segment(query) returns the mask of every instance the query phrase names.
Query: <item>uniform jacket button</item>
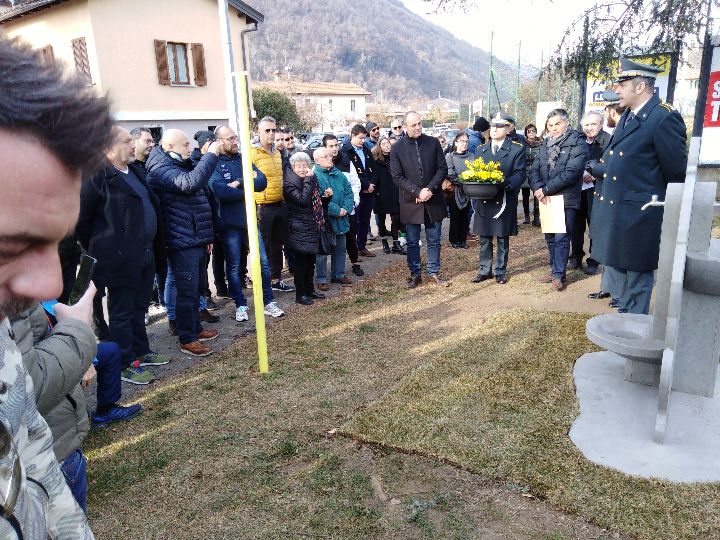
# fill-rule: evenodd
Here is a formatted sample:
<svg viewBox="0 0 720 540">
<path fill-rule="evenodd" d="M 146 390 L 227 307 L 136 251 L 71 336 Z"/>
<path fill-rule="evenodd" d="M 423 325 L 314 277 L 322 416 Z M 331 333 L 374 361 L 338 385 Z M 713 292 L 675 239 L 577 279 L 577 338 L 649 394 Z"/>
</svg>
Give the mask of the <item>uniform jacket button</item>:
<svg viewBox="0 0 720 540">
<path fill-rule="evenodd" d="M 617 177 L 615 176 L 613 176 L 613 180 L 617 180 Z"/>
<path fill-rule="evenodd" d="M 614 201 L 610 200 L 612 201 L 609 201 L 609 204 L 612 204 L 610 205 L 614 204 Z"/>
<path fill-rule="evenodd" d="M 606 178 L 607 177 L 607 173 L 604 173 L 603 176 L 603 178 Z"/>
<path fill-rule="evenodd" d="M 600 196 L 600 200 L 603 201 L 604 199 L 604 197 L 602 196 Z"/>
<path fill-rule="evenodd" d="M 623 156 L 624 155 L 622 151 L 620 151 L 619 154 L 621 156 Z"/>
<path fill-rule="evenodd" d="M 612 149 L 609 153 L 610 155 L 614 155 L 612 154 L 614 153 Z"/>
</svg>

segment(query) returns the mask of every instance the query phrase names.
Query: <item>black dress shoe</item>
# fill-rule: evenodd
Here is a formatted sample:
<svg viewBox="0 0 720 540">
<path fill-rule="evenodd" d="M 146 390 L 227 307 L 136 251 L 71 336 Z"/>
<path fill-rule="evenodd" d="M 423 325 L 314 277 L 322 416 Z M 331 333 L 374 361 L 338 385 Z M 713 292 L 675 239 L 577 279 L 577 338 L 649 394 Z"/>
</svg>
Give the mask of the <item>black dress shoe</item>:
<svg viewBox="0 0 720 540">
<path fill-rule="evenodd" d="M 574 258 L 572 258 L 568 260 L 567 265 L 567 269 L 577 269 L 581 267 L 581 262 Z"/>
<path fill-rule="evenodd" d="M 352 264 L 352 273 L 357 276 L 361 277 L 365 275 L 364 271 L 363 270 L 360 266 L 359 264 Z"/>
<path fill-rule="evenodd" d="M 608 305 L 609 307 L 614 308 L 618 308 L 619 306 L 619 301 L 615 299 L 611 299 L 611 300 Z"/>
<path fill-rule="evenodd" d="M 299 296 L 301 297 L 297 297 L 295 302 L 302 305 L 312 305 L 314 302 L 312 298 L 308 296 Z"/>
<path fill-rule="evenodd" d="M 498 284 L 506 284 L 508 280 L 507 280 L 506 276 L 502 275 L 504 276 L 496 276 L 495 279 Z"/>
<path fill-rule="evenodd" d="M 598 265 L 588 265 L 587 267 L 583 268 L 583 272 L 587 275 L 595 275 L 598 273 L 599 269 Z"/>
<path fill-rule="evenodd" d="M 421 275 L 417 275 L 409 278 L 405 286 L 408 289 L 413 289 L 417 287 L 422 283 L 422 279 Z"/>
<path fill-rule="evenodd" d="M 618 313 L 628 313 L 628 309 L 620 308 L 618 308 Z"/>
<path fill-rule="evenodd" d="M 324 294 L 313 291 L 309 296 L 309 298 L 314 299 L 325 299 L 326 297 Z"/>
<path fill-rule="evenodd" d="M 486 275 L 478 274 L 478 275 L 470 281 L 473 283 L 480 283 L 484 281 L 492 279 L 494 277 L 491 275 Z"/>
<path fill-rule="evenodd" d="M 219 321 L 220 317 L 211 313 L 206 309 L 205 309 L 201 311 L 200 312 L 200 317 L 199 317 L 201 321 L 209 323 L 215 323 Z"/>
<path fill-rule="evenodd" d="M 600 290 L 600 291 L 593 293 L 587 294 L 588 298 L 593 299 L 605 299 L 610 297 L 611 296 L 609 292 L 607 292 Z"/>
</svg>

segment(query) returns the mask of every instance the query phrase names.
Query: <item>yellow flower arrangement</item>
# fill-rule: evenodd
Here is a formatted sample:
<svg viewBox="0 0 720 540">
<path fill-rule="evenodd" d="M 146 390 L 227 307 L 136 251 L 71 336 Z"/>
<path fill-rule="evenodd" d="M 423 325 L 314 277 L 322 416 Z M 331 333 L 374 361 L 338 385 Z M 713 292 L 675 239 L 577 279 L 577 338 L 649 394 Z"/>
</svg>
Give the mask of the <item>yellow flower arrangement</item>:
<svg viewBox="0 0 720 540">
<path fill-rule="evenodd" d="M 500 163 L 496 161 L 485 162 L 482 157 L 470 161 L 464 161 L 468 168 L 458 176 L 461 182 L 468 182 L 494 184 L 502 183 L 504 179 L 503 173 L 500 169 Z"/>
</svg>

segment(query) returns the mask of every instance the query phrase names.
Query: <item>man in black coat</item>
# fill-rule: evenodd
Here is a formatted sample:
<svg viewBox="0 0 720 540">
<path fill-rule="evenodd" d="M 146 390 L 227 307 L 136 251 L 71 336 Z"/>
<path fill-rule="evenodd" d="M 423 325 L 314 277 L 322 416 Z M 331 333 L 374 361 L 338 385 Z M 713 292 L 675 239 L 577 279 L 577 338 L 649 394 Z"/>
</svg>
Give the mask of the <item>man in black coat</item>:
<svg viewBox="0 0 720 540">
<path fill-rule="evenodd" d="M 587 145 L 583 136 L 569 127 L 569 114 L 563 109 L 554 109 L 548 115 L 546 124 L 550 135 L 543 143 L 530 171 L 530 184 L 536 198 L 543 204 L 547 204 L 545 197 L 559 195 L 563 195 L 565 219 L 565 233 L 545 233 L 551 261 L 551 273 L 542 278 L 541 282 L 550 283 L 556 291 L 565 290 L 566 270 L 569 254 L 571 237 L 576 213 L 580 207 L 581 189 L 587 156 Z"/>
<path fill-rule="evenodd" d="M 592 204 L 594 197 L 594 178 L 588 170 L 588 164 L 594 160 L 599 160 L 610 139 L 610 135 L 602 130 L 603 122 L 603 115 L 595 110 L 585 114 L 581 120 L 581 124 L 588 150 L 586 166 L 583 179 L 580 209 L 576 215 L 572 233 L 571 252 L 568 264 L 569 269 L 583 268 L 582 262 L 585 255 L 584 248 L 585 231 L 591 221 Z M 589 275 L 597 274 L 599 262 L 588 256 L 585 273 Z M 592 247 L 592 240 L 589 246 Z"/>
<path fill-rule="evenodd" d="M 474 215 L 473 231 L 480 236 L 480 256 L 479 273 L 471 282 L 478 283 L 492 278 L 493 274 L 498 285 L 507 283 L 506 273 L 509 249 L 509 237 L 517 235 L 517 206 L 519 189 L 525 179 L 525 146 L 521 143 L 511 140 L 509 133 L 511 126 L 508 116 L 500 112 L 491 122 L 490 141 L 477 149 L 476 157 L 481 158 L 487 163 L 493 161 L 498 162 L 504 178 L 499 193 L 492 199 L 479 200 Z M 497 249 L 493 270 L 493 237 L 496 237 Z"/>
<path fill-rule="evenodd" d="M 375 254 L 369 251 L 366 246 L 370 227 L 370 220 L 375 198 L 374 190 L 377 183 L 377 173 L 375 169 L 375 162 L 370 151 L 365 145 L 365 141 L 368 135 L 366 128 L 359 123 L 351 128 L 350 138 L 342 147 L 340 151 L 354 166 L 361 183 L 360 202 L 355 210 L 358 216 L 358 225 L 356 241 L 359 255 L 365 257 L 375 257 Z"/>
<path fill-rule="evenodd" d="M 684 182 L 687 163 L 685 126 L 682 117 L 671 105 L 665 104 L 654 94 L 655 77 L 660 68 L 637 63 L 621 57 L 621 70 L 615 90 L 620 99 L 619 105 L 628 108 L 623 114 L 598 166 L 593 168 L 593 176 L 604 178 L 602 184 L 595 194 L 591 232 L 593 240 L 593 256 L 604 265 L 604 272 L 611 272 L 617 289 L 611 291 L 613 298 L 618 298 L 620 312 L 648 314 L 655 272 L 658 264 L 660 237 L 663 214 L 662 207 L 640 208 L 655 195 L 663 201 L 668 182 Z"/>
<path fill-rule="evenodd" d="M 440 187 L 448 172 L 446 160 L 438 139 L 422 134 L 422 119 L 417 112 L 412 111 L 405 114 L 405 126 L 406 136 L 393 145 L 390 155 L 390 168 L 393 180 L 400 190 L 400 220 L 406 226 L 408 266 L 411 274 L 406 287 L 414 288 L 422 283 L 420 249 L 419 243 L 421 227 L 424 223 L 427 245 L 427 274 L 437 285 L 448 286 L 450 283 L 440 277 L 441 226 L 447 212 L 445 204 L 445 199 Z"/>
<path fill-rule="evenodd" d="M 158 198 L 148 187 L 145 180 L 145 169 L 131 161 L 134 151 L 134 141 L 127 130 L 116 126 L 113 130 L 114 140 L 106 153 L 107 163 L 103 169 L 82 185 L 80 211 L 76 232 L 79 240 L 88 253 L 97 259 L 94 278 L 99 287 L 108 287 L 109 338 L 119 345 L 121 356 L 121 379 L 134 384 L 147 384 L 153 380 L 153 375 L 142 367 L 167 364 L 171 358 L 151 351 L 144 321 L 144 317 L 150 302 L 156 265 L 164 268 L 165 260 L 160 205 Z"/>
</svg>

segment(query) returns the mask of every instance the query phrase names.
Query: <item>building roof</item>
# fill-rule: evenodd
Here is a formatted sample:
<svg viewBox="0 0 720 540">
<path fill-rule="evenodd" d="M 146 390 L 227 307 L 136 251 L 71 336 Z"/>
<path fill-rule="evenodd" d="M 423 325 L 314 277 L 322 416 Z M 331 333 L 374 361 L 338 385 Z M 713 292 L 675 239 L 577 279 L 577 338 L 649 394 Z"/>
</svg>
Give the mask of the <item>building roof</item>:
<svg viewBox="0 0 720 540">
<path fill-rule="evenodd" d="M 5 10 L 0 11 L 0 23 L 8 22 L 26 15 L 66 2 L 68 0 L 25 0 L 18 3 L 18 4 Z M 264 21 L 264 15 L 241 0 L 228 0 L 229 5 L 235 8 L 248 19 L 253 22 L 259 23 Z"/>
<path fill-rule="evenodd" d="M 356 84 L 348 83 L 306 82 L 294 80 L 281 80 L 279 81 L 253 81 L 252 85 L 254 89 L 266 89 L 285 93 L 290 89 L 292 95 L 363 95 L 370 96 L 372 94 Z"/>
</svg>

